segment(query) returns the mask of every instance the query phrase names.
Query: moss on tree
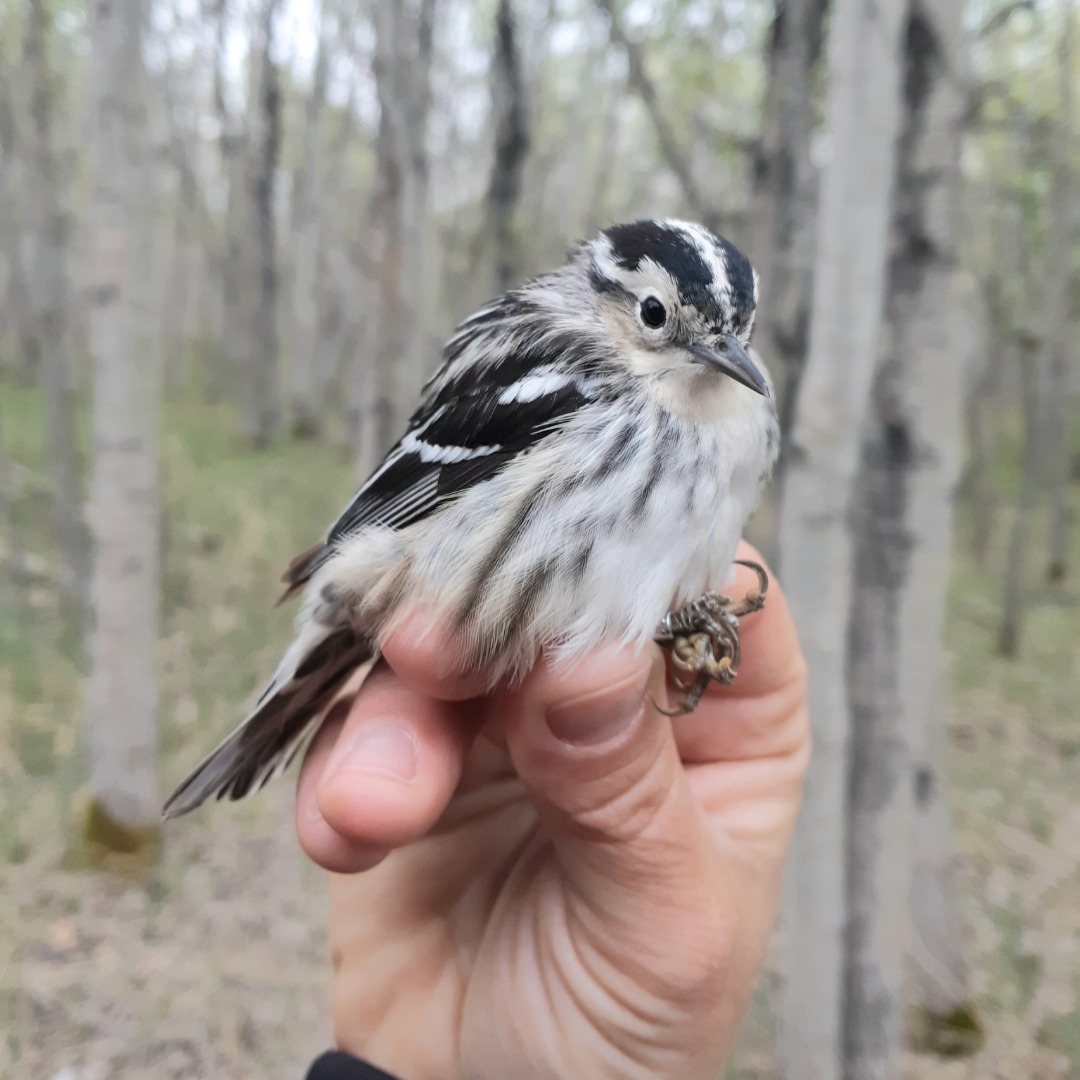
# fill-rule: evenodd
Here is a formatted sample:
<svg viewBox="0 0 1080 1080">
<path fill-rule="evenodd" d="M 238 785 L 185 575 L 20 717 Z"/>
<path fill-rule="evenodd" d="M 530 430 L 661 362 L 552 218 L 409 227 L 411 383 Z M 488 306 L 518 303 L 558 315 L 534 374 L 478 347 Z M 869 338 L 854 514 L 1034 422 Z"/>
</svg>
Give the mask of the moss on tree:
<svg viewBox="0 0 1080 1080">
<path fill-rule="evenodd" d="M 158 825 L 130 826 L 117 821 L 98 800 L 92 799 L 87 807 L 83 823 L 82 834 L 83 861 L 89 868 L 105 870 L 128 877 L 140 877 L 156 863 L 160 851 L 161 830 Z"/>
<path fill-rule="evenodd" d="M 966 1002 L 958 1005 L 947 1014 L 939 1014 L 922 1007 L 913 1010 L 910 1020 L 909 1040 L 912 1048 L 919 1052 L 934 1054 L 941 1057 L 964 1057 L 973 1055 L 981 1049 L 985 1040 L 985 1031 L 972 1002 Z"/>
</svg>

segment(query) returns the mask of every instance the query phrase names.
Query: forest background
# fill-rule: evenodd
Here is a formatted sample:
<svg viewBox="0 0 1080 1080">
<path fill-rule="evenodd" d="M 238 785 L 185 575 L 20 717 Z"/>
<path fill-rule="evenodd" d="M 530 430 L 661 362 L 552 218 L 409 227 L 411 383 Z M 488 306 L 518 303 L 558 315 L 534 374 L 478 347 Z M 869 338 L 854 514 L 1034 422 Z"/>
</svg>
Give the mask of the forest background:
<svg viewBox="0 0 1080 1080">
<path fill-rule="evenodd" d="M 784 578 L 810 659 L 816 754 L 775 947 L 728 1075 L 740 1078 L 1080 1078 L 1080 538 L 1080 397 L 1075 5 L 1069 0 L 117 0 L 2 0 L 0 21 L 0 1075 L 71 1080 L 124 1076 L 293 1077 L 330 1041 L 323 885 L 292 837 L 290 784 L 159 830 L 161 797 L 239 717 L 288 636 L 292 612 L 272 609 L 278 575 L 291 556 L 316 540 L 406 417 L 452 326 L 491 294 L 558 263 L 572 242 L 616 221 L 669 214 L 702 220 L 741 245 L 763 275 L 756 345 L 778 381 L 786 448 L 771 494 L 751 530 Z"/>
</svg>

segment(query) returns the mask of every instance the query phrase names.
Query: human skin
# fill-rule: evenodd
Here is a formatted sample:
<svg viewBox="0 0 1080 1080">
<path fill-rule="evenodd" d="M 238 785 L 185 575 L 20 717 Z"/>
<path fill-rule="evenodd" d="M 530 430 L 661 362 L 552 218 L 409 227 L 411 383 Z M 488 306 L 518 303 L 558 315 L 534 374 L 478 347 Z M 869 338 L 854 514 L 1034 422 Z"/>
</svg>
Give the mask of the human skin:
<svg viewBox="0 0 1080 1080">
<path fill-rule="evenodd" d="M 657 710 L 679 699 L 660 649 L 597 651 L 567 673 L 553 672 L 542 659 L 519 687 L 481 698 L 482 675 L 460 672 L 420 612 L 395 635 L 353 701 L 331 716 L 310 749 L 299 780 L 296 819 L 299 840 L 310 858 L 330 871 L 335 1038 L 339 1046 L 405 1080 L 548 1078 L 717 1080 L 752 994 L 776 913 L 783 859 L 791 837 L 810 749 L 805 667 L 782 591 L 773 579 L 765 609 L 742 621 L 743 664 L 733 687 L 712 687 L 694 713 L 669 719 Z M 740 567 L 730 593 L 740 597 L 757 579 Z M 739 557 L 761 559 L 745 544 Z"/>
</svg>

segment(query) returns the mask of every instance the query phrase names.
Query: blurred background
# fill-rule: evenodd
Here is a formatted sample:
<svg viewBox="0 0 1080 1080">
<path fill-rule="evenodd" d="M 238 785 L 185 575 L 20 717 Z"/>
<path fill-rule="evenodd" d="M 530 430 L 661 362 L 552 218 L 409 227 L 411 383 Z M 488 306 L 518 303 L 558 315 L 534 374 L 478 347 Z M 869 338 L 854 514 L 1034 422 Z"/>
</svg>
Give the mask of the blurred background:
<svg viewBox="0 0 1080 1080">
<path fill-rule="evenodd" d="M 811 663 L 816 755 L 775 947 L 728 1075 L 739 1078 L 1080 1078 L 1080 555 L 1080 385 L 1075 4 L 1061 0 L 281 0 L 4 0 L 0 27 L 0 1076 L 76 1080 L 116 1077 L 296 1077 L 330 1038 L 323 882 L 293 841 L 290 783 L 159 829 L 161 798 L 241 716 L 288 636 L 293 612 L 271 607 L 287 560 L 317 539 L 404 420 L 451 327 L 491 294 L 558 263 L 573 241 L 619 220 L 672 214 L 704 221 L 746 249 L 763 275 L 756 344 L 778 383 L 786 454 L 752 534 L 784 576 Z"/>
</svg>

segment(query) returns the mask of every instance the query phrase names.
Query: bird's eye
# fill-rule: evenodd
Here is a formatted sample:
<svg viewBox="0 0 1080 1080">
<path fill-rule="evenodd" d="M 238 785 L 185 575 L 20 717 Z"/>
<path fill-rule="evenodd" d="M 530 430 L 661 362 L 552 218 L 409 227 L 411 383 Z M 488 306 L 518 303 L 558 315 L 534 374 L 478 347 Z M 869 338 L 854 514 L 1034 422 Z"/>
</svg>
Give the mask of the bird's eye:
<svg viewBox="0 0 1080 1080">
<path fill-rule="evenodd" d="M 640 316 L 644 324 L 651 328 L 659 328 L 666 322 L 667 314 L 664 304 L 654 296 L 649 296 L 642 301 L 640 307 Z"/>
</svg>

